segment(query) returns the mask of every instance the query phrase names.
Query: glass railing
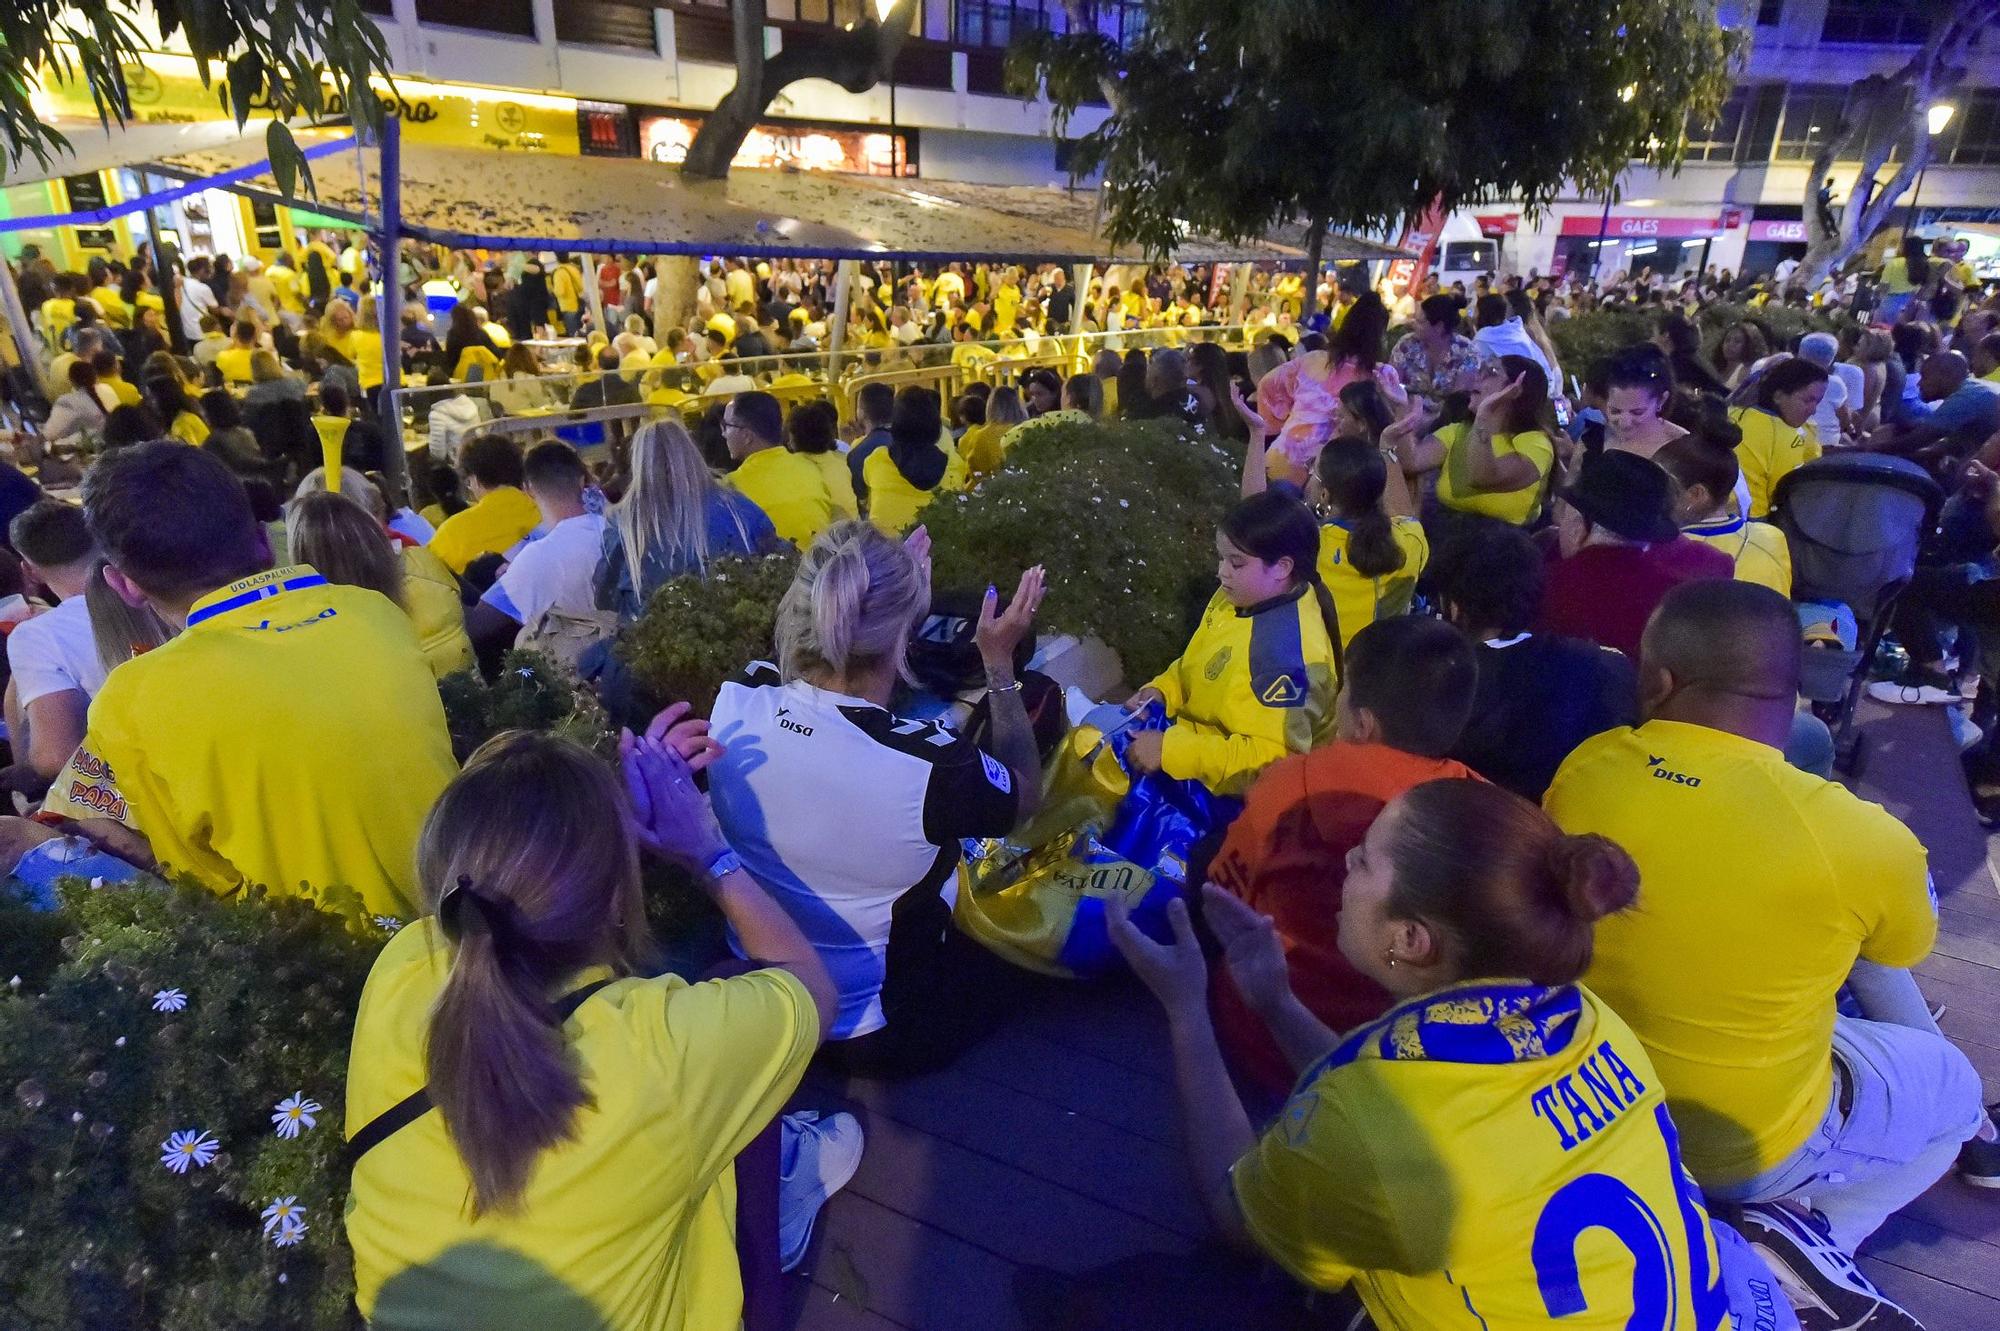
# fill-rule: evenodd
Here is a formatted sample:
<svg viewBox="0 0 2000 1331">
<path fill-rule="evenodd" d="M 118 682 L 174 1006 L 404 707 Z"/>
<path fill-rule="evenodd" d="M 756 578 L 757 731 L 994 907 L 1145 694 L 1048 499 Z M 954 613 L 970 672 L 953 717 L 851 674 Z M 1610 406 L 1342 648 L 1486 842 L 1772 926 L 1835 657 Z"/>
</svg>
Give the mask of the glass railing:
<svg viewBox="0 0 2000 1331">
<path fill-rule="evenodd" d="M 736 392 L 757 389 L 773 393 L 786 408 L 811 400 L 832 400 L 845 424 L 854 417 L 859 390 L 869 383 L 932 387 L 949 403 L 973 382 L 1008 383 L 1030 369 L 1049 368 L 1064 376 L 1085 371 L 1101 352 L 1183 347 L 1202 341 L 1216 342 L 1230 350 L 1243 350 L 1257 329 L 1236 325 L 1137 329 L 962 343 L 920 343 L 899 347 L 800 352 L 699 363 L 634 364 L 625 368 L 404 387 L 392 395 L 410 451 L 431 445 L 433 409 L 443 409 L 446 427 L 434 432 L 442 442 L 484 429 L 531 435 L 556 433 L 594 443 L 596 423 L 678 414 L 690 424 Z"/>
</svg>

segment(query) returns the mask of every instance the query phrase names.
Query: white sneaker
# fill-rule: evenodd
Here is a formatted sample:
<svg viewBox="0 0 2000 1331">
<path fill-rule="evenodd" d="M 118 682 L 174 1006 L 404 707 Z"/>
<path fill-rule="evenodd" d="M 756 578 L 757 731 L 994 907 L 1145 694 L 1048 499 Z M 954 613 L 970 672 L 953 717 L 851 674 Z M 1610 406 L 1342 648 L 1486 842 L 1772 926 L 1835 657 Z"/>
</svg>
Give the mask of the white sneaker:
<svg viewBox="0 0 2000 1331">
<path fill-rule="evenodd" d="M 1907 684 L 1891 680 L 1869 683 L 1867 690 L 1868 696 L 1878 702 L 1894 705 L 1944 705 L 1962 702 L 1964 697 L 1960 693 L 1929 684 Z"/>
<path fill-rule="evenodd" d="M 1921 1323 L 1886 1297 L 1859 1269 L 1848 1255 L 1833 1243 L 1818 1212 L 1802 1212 L 1783 1203 L 1752 1203 L 1741 1206 L 1729 1221 L 1763 1259 L 1796 1311 L 1802 1331 L 1923 1331 Z"/>
<path fill-rule="evenodd" d="M 1971 749 L 1985 738 L 1984 733 L 1969 719 L 1970 705 L 1965 703 L 1946 706 L 1946 714 L 1953 740 L 1961 752 Z"/>
<path fill-rule="evenodd" d="M 864 1132 L 853 1114 L 841 1112 L 823 1116 L 816 1111 L 798 1111 L 781 1118 L 780 1171 L 778 1204 L 781 1269 L 790 1273 L 805 1259 L 816 1217 L 827 1200 L 853 1178 L 863 1154 Z"/>
</svg>

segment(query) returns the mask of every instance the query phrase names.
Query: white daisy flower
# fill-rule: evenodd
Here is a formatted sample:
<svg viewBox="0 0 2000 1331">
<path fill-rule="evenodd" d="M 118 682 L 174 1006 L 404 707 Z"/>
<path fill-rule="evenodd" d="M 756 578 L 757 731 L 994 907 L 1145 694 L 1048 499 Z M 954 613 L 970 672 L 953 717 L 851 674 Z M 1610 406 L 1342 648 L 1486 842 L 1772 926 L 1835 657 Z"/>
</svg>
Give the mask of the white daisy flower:
<svg viewBox="0 0 2000 1331">
<path fill-rule="evenodd" d="M 172 1133 L 161 1145 L 161 1163 L 172 1172 L 184 1175 L 191 1164 L 197 1167 L 207 1167 L 219 1151 L 220 1142 L 206 1129 L 190 1129 Z"/>
<path fill-rule="evenodd" d="M 302 1221 L 295 1224 L 288 1224 L 280 1228 L 272 1238 L 274 1246 L 282 1248 L 296 1245 L 302 1241 L 307 1231 L 307 1225 Z"/>
<path fill-rule="evenodd" d="M 321 1111 L 322 1107 L 318 1102 L 304 1098 L 301 1091 L 275 1104 L 271 1119 L 278 1137 L 289 1139 L 296 1138 L 302 1130 L 316 1127 L 315 1114 Z"/>
<path fill-rule="evenodd" d="M 294 1228 L 304 1229 L 306 1208 L 298 1204 L 296 1196 L 277 1197 L 261 1214 L 264 1232 L 268 1237 L 275 1231 Z"/>
<path fill-rule="evenodd" d="M 400 918 L 390 915 L 374 915 L 373 922 L 377 928 L 392 934 L 400 930 L 404 923 Z"/>
<path fill-rule="evenodd" d="M 168 988 L 157 991 L 153 996 L 152 1007 L 154 1011 L 164 1013 L 178 1012 L 186 1008 L 188 1000 L 186 994 L 178 988 Z"/>
</svg>

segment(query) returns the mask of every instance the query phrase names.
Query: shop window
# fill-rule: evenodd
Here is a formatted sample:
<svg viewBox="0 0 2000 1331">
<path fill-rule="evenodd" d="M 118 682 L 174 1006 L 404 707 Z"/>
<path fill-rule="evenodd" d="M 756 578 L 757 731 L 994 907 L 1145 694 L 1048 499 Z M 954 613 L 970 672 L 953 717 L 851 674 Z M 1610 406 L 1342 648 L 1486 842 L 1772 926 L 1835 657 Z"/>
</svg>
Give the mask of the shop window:
<svg viewBox="0 0 2000 1331">
<path fill-rule="evenodd" d="M 961 45 L 990 48 L 1006 48 L 1018 37 L 1053 26 L 1058 30 L 1066 29 L 1060 0 L 955 0 L 953 36 Z"/>
<path fill-rule="evenodd" d="M 555 0 L 554 13 L 557 40 L 564 43 L 606 46 L 657 54 L 654 8 L 650 3 L 632 3 L 628 0 Z"/>
<path fill-rule="evenodd" d="M 421 22 L 531 38 L 536 36 L 532 0 L 417 0 L 417 14 Z"/>
<path fill-rule="evenodd" d="M 1937 7 L 1920 0 L 1829 0 L 1820 39 L 1829 43 L 1896 45 L 1920 45 L 1928 36 L 1931 16 Z"/>
</svg>

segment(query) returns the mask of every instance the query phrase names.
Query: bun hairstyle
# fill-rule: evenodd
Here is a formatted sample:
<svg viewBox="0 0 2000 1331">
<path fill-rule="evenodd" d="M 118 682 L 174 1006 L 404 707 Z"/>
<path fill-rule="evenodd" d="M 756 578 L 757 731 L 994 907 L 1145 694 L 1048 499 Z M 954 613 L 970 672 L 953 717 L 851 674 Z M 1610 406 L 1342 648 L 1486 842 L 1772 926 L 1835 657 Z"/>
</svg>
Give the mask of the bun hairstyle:
<svg viewBox="0 0 2000 1331">
<path fill-rule="evenodd" d="M 930 589 L 923 571 L 901 542 L 886 535 L 868 521 L 850 519 L 825 529 L 802 558 L 795 579 L 779 604 L 775 636 L 781 674 L 788 681 L 822 670 L 844 677 L 857 667 L 892 658 L 899 673 L 906 673 L 904 654 L 910 631 L 929 606 Z"/>
<path fill-rule="evenodd" d="M 1638 867 L 1624 850 L 1603 836 L 1566 836 L 1539 807 L 1501 787 L 1473 779 L 1446 779 L 1421 784 L 1395 801 L 1398 820 L 1390 854 L 1393 866 L 1388 911 L 1392 917 L 1421 920 L 1439 932 L 1460 979 L 1521 977 L 1546 986 L 1577 981 L 1591 962 L 1594 921 L 1631 906 L 1638 896 Z"/>
</svg>

